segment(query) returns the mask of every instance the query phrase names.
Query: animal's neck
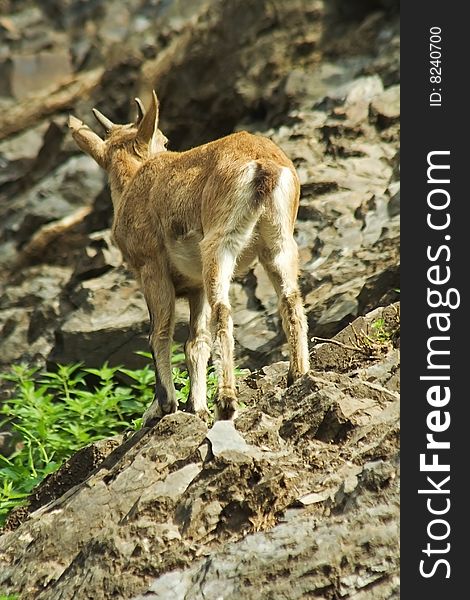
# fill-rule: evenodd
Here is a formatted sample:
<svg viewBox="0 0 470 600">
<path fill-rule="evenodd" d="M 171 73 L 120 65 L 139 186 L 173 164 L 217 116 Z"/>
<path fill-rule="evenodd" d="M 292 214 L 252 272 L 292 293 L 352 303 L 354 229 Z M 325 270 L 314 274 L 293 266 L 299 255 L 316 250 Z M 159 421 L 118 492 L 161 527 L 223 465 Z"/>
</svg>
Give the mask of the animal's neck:
<svg viewBox="0 0 470 600">
<path fill-rule="evenodd" d="M 118 207 L 123 193 L 130 182 L 141 165 L 139 161 L 130 156 L 127 152 L 117 150 L 114 156 L 113 155 L 112 165 L 109 170 L 109 182 L 114 210 L 116 213 L 117 207 Z"/>
</svg>

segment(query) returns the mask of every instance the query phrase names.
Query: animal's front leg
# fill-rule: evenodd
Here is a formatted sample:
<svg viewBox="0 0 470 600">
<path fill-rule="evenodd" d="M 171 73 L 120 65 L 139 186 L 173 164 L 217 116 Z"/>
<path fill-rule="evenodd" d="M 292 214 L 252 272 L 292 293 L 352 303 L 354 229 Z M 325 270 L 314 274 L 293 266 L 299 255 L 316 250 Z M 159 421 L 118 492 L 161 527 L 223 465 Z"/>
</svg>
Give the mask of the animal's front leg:
<svg viewBox="0 0 470 600">
<path fill-rule="evenodd" d="M 171 358 L 175 313 L 175 292 L 171 280 L 158 270 L 143 268 L 140 273 L 143 289 L 150 315 L 150 332 L 149 341 L 154 361 L 156 378 L 154 400 L 143 416 L 143 422 L 144 426 L 150 426 L 166 414 L 176 412 L 178 405 L 172 377 Z"/>
</svg>

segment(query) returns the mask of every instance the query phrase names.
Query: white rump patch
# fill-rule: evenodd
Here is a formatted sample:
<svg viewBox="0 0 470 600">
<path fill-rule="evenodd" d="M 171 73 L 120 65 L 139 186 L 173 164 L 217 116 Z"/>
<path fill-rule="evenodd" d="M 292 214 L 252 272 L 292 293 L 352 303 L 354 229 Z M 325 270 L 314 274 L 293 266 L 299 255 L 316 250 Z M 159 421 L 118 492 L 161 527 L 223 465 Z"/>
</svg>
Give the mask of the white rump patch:
<svg viewBox="0 0 470 600">
<path fill-rule="evenodd" d="M 282 167 L 280 173 L 279 178 L 273 193 L 273 196 L 276 207 L 282 210 L 290 209 L 294 192 L 294 184 L 295 186 L 294 178 L 291 171 L 288 167 Z"/>
</svg>

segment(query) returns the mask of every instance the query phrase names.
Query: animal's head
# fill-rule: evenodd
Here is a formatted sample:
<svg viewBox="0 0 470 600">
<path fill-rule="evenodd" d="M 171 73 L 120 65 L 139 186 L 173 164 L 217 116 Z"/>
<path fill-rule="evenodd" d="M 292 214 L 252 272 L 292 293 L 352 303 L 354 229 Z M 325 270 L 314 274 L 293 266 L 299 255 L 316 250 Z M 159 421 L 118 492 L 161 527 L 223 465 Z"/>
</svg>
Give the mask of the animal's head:
<svg viewBox="0 0 470 600">
<path fill-rule="evenodd" d="M 101 167 L 108 170 L 112 162 L 112 157 L 116 151 L 123 151 L 131 157 L 140 162 L 144 161 L 158 153 L 166 150 L 167 139 L 158 128 L 159 104 L 156 94 L 153 90 L 151 104 L 147 112 L 145 110 L 142 101 L 136 97 L 138 113 L 136 121 L 133 123 L 122 125 L 115 124 L 96 109 L 93 109 L 93 114 L 103 129 L 105 134 L 104 140 L 79 119 L 71 115 L 68 122 L 73 137 L 79 147 L 93 158 Z"/>
</svg>

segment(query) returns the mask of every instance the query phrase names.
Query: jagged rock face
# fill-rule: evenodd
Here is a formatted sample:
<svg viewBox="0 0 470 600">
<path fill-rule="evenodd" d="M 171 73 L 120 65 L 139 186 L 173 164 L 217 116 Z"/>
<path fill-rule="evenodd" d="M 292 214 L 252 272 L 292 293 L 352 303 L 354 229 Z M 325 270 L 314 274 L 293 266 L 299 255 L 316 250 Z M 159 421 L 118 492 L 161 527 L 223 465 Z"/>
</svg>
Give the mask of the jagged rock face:
<svg viewBox="0 0 470 600">
<path fill-rule="evenodd" d="M 172 147 L 187 147 L 243 127 L 272 137 L 295 162 L 303 187 L 296 232 L 301 258 L 301 278 L 311 335 L 332 336 L 360 313 L 397 299 L 399 251 L 399 186 L 397 169 L 399 101 L 397 16 L 392 13 L 369 11 L 390 8 L 379 3 L 363 3 L 359 12 L 344 19 L 344 3 L 328 4 L 291 0 L 287 2 L 227 2 L 208 0 L 192 3 L 114 2 L 46 2 L 39 8 L 26 3 L 6 20 L 5 45 L 12 57 L 46 48 L 60 53 L 70 43 L 75 59 L 74 74 L 55 91 L 37 91 L 23 103 L 3 97 L 6 109 L 0 119 L 0 159 L 5 167 L 0 175 L 0 268 L 9 293 L 1 293 L 2 344 L 9 351 L 0 353 L 0 360 L 70 361 L 88 358 L 92 367 L 105 360 L 115 365 L 144 347 L 148 319 L 139 294 L 131 295 L 122 278 L 130 278 L 106 235 L 113 215 L 104 175 L 87 156 L 79 155 L 65 128 L 65 111 L 70 109 L 89 122 L 93 104 L 118 122 L 132 119 L 132 95 L 148 96 L 151 87 L 157 87 L 162 103 L 161 120 Z M 274 291 L 260 266 L 244 280 L 232 285 L 237 359 L 241 367 L 256 368 L 288 356 L 280 330 Z M 9 294 L 27 292 L 43 265 L 71 268 L 72 273 L 65 286 L 62 277 L 55 283 L 61 289 L 53 312 L 44 300 L 20 308 L 9 300 Z M 129 322 L 118 318 L 111 334 L 103 324 L 112 296 L 117 312 L 133 315 Z M 185 340 L 187 311 L 183 305 L 178 318 L 177 339 Z M 26 335 L 37 312 L 49 315 L 40 328 L 33 323 L 34 341 Z M 117 354 L 120 327 L 126 340 Z M 20 25 L 27 23 L 33 33 L 26 35 Z M 90 291 L 101 287 L 102 281 L 109 294 Z M 48 45 L 43 32 L 53 31 Z M 90 349 L 80 357 L 82 342 Z M 125 42 L 116 42 L 125 30 Z M 100 60 L 92 59 L 99 48 Z M 90 351 L 100 344 L 102 352 Z"/>
<path fill-rule="evenodd" d="M 184 149 L 243 128 L 269 136 L 285 150 L 298 170 L 303 188 L 295 234 L 300 250 L 301 282 L 311 337 L 336 337 L 338 344 L 312 345 L 313 373 L 285 391 L 287 347 L 281 334 L 275 294 L 261 266 L 232 284 L 237 364 L 257 372 L 240 383 L 240 398 L 247 407 L 234 426 L 220 425 L 211 430 L 194 416 L 179 413 L 120 445 L 120 439 L 86 451 L 33 498 L 31 518 L 2 537 L 1 585 L 28 598 L 131 597 L 170 598 L 226 598 L 313 597 L 397 598 L 398 446 L 398 346 L 368 358 L 358 347 L 356 337 L 371 320 L 355 318 L 395 302 L 399 294 L 399 36 L 397 2 L 390 0 L 345 1 L 301 0 L 94 1 L 56 0 L 40 2 L 0 2 L 0 354 L 0 364 L 82 361 L 93 367 L 105 363 L 138 366 L 135 350 L 145 350 L 148 321 L 144 300 L 109 236 L 113 209 L 103 173 L 74 146 L 65 126 L 68 111 L 92 125 L 91 108 L 95 105 L 117 123 L 134 119 L 133 96 L 148 98 L 153 86 L 161 99 L 161 125 L 173 149 Z M 187 306 L 178 306 L 176 339 L 186 340 Z M 36 73 L 45 86 L 24 75 L 32 55 L 37 57 Z M 386 318 L 393 322 L 397 309 L 389 307 Z M 65 490 L 75 474 L 77 487 Z"/>
<path fill-rule="evenodd" d="M 155 428 L 140 430 L 121 444 L 119 438 L 93 445 L 79 452 L 39 488 L 32 500 L 29 517 L 20 511 L 12 516 L 0 543 L 0 584 L 10 590 L 20 590 L 25 598 L 63 599 L 79 598 L 260 598 L 285 596 L 298 599 L 316 594 L 328 599 L 355 594 L 365 598 L 372 587 L 376 598 L 398 598 L 398 479 L 399 397 L 395 387 L 399 358 L 393 344 L 377 345 L 374 353 L 348 347 L 350 332 L 345 331 L 330 344 L 319 345 L 313 358 L 313 371 L 286 390 L 287 362 L 272 365 L 240 382 L 240 395 L 246 406 L 235 422 L 217 422 L 211 429 L 195 416 L 181 412 L 164 418 Z M 377 318 L 393 321 L 398 328 L 398 306 L 373 312 L 353 326 L 357 337 Z M 335 357 L 339 372 L 322 370 Z"/>
</svg>

